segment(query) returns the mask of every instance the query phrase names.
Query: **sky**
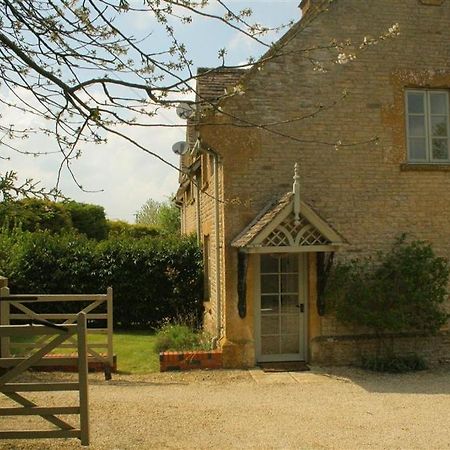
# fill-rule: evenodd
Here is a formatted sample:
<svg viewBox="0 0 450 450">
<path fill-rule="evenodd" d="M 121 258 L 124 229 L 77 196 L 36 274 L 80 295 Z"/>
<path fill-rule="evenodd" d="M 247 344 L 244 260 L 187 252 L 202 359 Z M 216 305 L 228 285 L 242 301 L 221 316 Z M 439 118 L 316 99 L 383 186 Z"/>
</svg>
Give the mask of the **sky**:
<svg viewBox="0 0 450 450">
<path fill-rule="evenodd" d="M 151 156 L 135 148 L 114 136 L 110 136 L 106 145 L 84 145 L 82 157 L 73 162 L 72 168 L 83 189 L 96 192 L 84 192 L 78 188 L 67 171 L 62 172 L 60 187 L 64 195 L 77 201 L 104 206 L 108 218 L 124 220 L 133 224 L 135 218 L 135 214 L 148 199 L 164 201 L 177 190 L 178 172 Z M 238 32 L 204 18 L 190 25 L 179 25 L 175 30 L 179 39 L 187 45 L 189 55 L 196 67 L 213 67 L 219 65 L 218 52 L 219 48 L 227 48 L 227 64 L 239 64 L 247 60 L 249 56 L 260 56 L 265 50 Z M 0 173 L 14 169 L 21 179 L 30 178 L 40 181 L 40 186 L 50 188 L 55 185 L 62 156 L 55 154 L 36 157 L 28 155 L 21 155 L 0 147 L 1 156 L 11 158 L 7 160 L 0 159 Z M 299 0 L 227 0 L 227 5 L 237 12 L 248 6 L 253 10 L 253 20 L 268 26 L 280 25 L 300 18 Z M 185 128 L 172 128 L 130 129 L 127 133 L 136 140 L 145 143 L 147 147 L 174 165 L 178 166 L 178 158 L 171 149 L 174 142 L 185 140 Z M 143 15 L 139 19 L 125 25 L 131 32 L 152 33 L 151 38 L 152 45 L 162 46 L 165 38 L 163 33 L 159 31 L 154 20 Z M 55 149 L 51 138 L 40 136 L 19 143 L 22 151 L 37 149 L 51 151 Z M 36 119 L 15 111 L 4 111 L 0 110 L 0 114 L 18 127 L 31 125 Z M 173 110 L 164 110 L 155 120 L 169 124 L 182 123 Z M 215 0 L 211 0 L 211 12 L 219 11 L 219 6 Z"/>
</svg>

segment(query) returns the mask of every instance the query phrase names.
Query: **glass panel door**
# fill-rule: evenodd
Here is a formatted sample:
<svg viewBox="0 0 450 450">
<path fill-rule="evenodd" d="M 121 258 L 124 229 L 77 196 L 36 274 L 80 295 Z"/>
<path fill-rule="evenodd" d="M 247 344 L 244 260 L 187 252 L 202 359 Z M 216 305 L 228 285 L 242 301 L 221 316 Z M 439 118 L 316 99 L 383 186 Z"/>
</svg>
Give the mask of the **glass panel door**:
<svg viewBox="0 0 450 450">
<path fill-rule="evenodd" d="M 261 255 L 260 278 L 260 293 L 261 297 L 260 318 L 260 346 L 261 360 L 299 360 L 304 359 L 303 343 L 304 337 L 304 322 L 305 301 L 302 297 L 301 290 L 301 273 L 298 254 L 274 255 Z"/>
</svg>

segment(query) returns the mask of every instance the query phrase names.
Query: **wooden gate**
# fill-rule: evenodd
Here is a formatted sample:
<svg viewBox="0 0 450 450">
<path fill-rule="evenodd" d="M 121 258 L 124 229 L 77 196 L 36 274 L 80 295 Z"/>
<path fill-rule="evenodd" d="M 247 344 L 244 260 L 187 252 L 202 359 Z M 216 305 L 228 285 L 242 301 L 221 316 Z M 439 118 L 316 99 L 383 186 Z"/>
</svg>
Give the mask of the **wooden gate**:
<svg viewBox="0 0 450 450">
<path fill-rule="evenodd" d="M 109 287 L 106 294 L 86 294 L 64 295 L 57 294 L 51 295 L 32 294 L 22 295 L 10 294 L 8 287 L 0 287 L 0 325 L 10 325 L 12 321 L 16 322 L 38 323 L 42 320 L 50 320 L 65 326 L 75 323 L 78 312 L 86 313 L 88 324 L 87 352 L 90 357 L 101 363 L 109 375 L 114 364 L 113 345 L 113 289 Z M 33 305 L 41 303 L 55 303 L 74 302 L 88 304 L 76 313 L 69 314 L 65 313 L 40 313 L 33 310 Z M 42 336 L 34 342 L 15 342 L 14 346 L 19 348 L 24 352 L 40 348 L 48 337 Z M 0 337 L 0 357 L 11 357 L 11 337 Z M 77 349 L 77 344 L 74 336 L 57 346 L 58 349 Z M 102 342 L 89 342 L 89 336 L 94 334 L 106 336 Z M 40 365 L 51 365 L 56 363 L 53 358 L 53 362 L 42 360 Z M 106 327 L 98 327 L 98 321 L 106 321 Z M 58 358 L 57 365 L 59 366 L 62 359 Z M 103 311 L 98 310 L 103 307 Z"/>
<path fill-rule="evenodd" d="M 0 376 L 0 392 L 22 407 L 6 407 L 0 408 L 0 417 L 5 416 L 39 416 L 56 427 L 56 429 L 48 430 L 20 430 L 0 431 L 0 439 L 72 438 L 80 439 L 82 445 L 89 445 L 88 382 L 87 378 L 88 370 L 86 336 L 86 313 L 79 313 L 74 324 L 68 324 L 63 326 L 50 324 L 46 325 L 0 325 L 0 335 L 1 339 L 19 336 L 50 336 L 51 340 L 40 349 L 27 358 L 13 357 L 0 358 L 0 375 L 2 369 L 7 369 L 5 373 Z M 46 355 L 65 341 L 77 336 L 78 359 L 78 382 L 60 382 L 54 383 L 32 382 L 17 382 L 17 378 L 27 370 L 40 362 Z M 79 406 L 41 406 L 19 394 L 25 392 L 54 392 L 57 391 L 79 391 Z M 58 415 L 79 415 L 79 426 L 76 427 L 58 417 Z"/>
</svg>

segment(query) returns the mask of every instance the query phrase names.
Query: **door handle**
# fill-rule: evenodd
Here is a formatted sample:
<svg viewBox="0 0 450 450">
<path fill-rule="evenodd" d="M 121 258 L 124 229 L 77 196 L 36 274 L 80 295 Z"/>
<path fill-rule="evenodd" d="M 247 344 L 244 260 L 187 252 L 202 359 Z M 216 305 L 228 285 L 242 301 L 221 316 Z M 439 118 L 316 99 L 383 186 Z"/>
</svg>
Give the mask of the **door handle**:
<svg viewBox="0 0 450 450">
<path fill-rule="evenodd" d="M 304 313 L 304 305 L 303 303 L 301 304 L 296 305 L 297 307 L 298 308 L 299 308 L 301 313 Z"/>
</svg>

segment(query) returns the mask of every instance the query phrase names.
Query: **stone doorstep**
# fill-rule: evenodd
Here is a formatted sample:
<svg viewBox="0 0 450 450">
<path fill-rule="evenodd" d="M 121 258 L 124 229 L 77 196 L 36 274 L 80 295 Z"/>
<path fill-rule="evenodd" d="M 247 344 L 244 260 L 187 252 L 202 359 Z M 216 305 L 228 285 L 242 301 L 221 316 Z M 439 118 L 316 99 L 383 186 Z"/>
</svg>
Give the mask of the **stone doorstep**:
<svg viewBox="0 0 450 450">
<path fill-rule="evenodd" d="M 77 357 L 77 354 L 53 354 L 47 355 L 44 359 L 55 359 L 55 364 L 48 365 L 42 366 L 36 366 L 32 367 L 32 371 L 45 372 L 53 372 L 57 371 L 64 372 L 77 372 L 79 368 L 75 365 L 58 365 L 57 358 Z M 88 356 L 88 368 L 89 372 L 104 372 L 104 364 L 96 359 L 92 356 Z M 117 355 L 113 355 L 113 365 L 111 369 L 112 374 L 117 372 Z"/>
<path fill-rule="evenodd" d="M 222 351 L 218 350 L 212 351 L 195 351 L 173 352 L 161 352 L 159 356 L 160 358 L 160 372 L 171 371 L 180 371 L 200 369 L 220 369 L 223 367 L 222 360 Z"/>
</svg>

